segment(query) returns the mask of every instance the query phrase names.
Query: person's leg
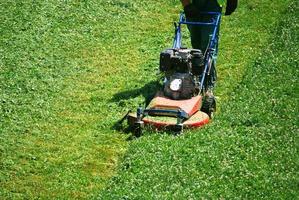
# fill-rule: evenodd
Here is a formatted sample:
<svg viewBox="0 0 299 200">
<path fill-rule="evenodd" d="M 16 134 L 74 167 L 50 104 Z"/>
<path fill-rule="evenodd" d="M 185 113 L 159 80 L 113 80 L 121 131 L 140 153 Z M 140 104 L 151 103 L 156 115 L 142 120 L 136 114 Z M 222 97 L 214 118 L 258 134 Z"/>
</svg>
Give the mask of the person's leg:
<svg viewBox="0 0 299 200">
<path fill-rule="evenodd" d="M 210 26 L 205 26 L 201 28 L 201 38 L 200 36 L 201 44 L 201 48 L 205 51 L 207 47 L 214 30 L 214 27 Z M 202 12 L 221 12 L 222 9 L 218 3 L 217 0 L 206 0 L 206 1 L 202 8 Z M 211 22 L 213 18 L 213 16 L 209 15 L 204 15 L 201 17 L 201 21 L 204 22 Z"/>
<path fill-rule="evenodd" d="M 202 29 L 201 31 L 202 27 L 192 25 L 188 25 L 188 27 L 190 34 L 192 48 L 196 49 L 200 49 L 200 50 L 204 51 L 201 44 L 202 40 L 201 42 L 202 35 L 201 37 Z M 193 19 L 188 19 L 188 20 L 193 21 L 198 21 Z"/>
<path fill-rule="evenodd" d="M 207 78 L 208 83 L 207 86 L 207 91 L 212 91 L 212 90 L 215 85 L 217 77 L 216 72 L 216 64 L 217 54 L 217 50 L 218 44 L 215 48 L 216 52 L 215 53 L 213 56 L 210 70 L 209 71 L 209 75 Z M 209 26 L 202 29 L 201 36 L 201 44 L 204 45 L 205 45 L 205 49 L 206 49 L 210 41 L 212 34 L 213 36 L 214 27 Z M 206 11 L 204 12 L 220 12 L 223 10 L 222 9 L 218 3 L 217 0 L 207 0 L 207 1 L 204 7 L 202 8 Z M 206 15 L 208 16 L 203 16 L 203 21 L 208 22 L 212 21 L 212 16 Z M 218 26 L 217 37 L 218 39 L 219 32 L 219 28 Z"/>
<path fill-rule="evenodd" d="M 210 35 L 214 34 L 213 33 L 214 28 L 210 26 L 195 26 L 189 25 L 188 28 L 190 32 L 191 42 L 193 48 L 202 50 L 202 52 L 205 52 L 208 45 L 210 39 Z M 198 7 L 198 9 L 202 12 L 221 12 L 222 9 L 218 3 L 217 0 L 193 0 L 194 5 Z M 197 18 L 188 19 L 186 20 L 193 21 L 210 22 L 212 19 L 212 17 L 208 15 L 204 15 Z"/>
<path fill-rule="evenodd" d="M 201 36 L 202 31 L 202 27 L 201 26 L 189 25 L 188 26 L 188 27 L 190 34 L 192 48 L 196 49 L 200 49 L 203 51 L 205 50 L 202 47 L 201 42 L 202 34 Z M 202 8 L 203 8 L 207 0 L 193 0 L 192 3 L 193 4 L 202 12 Z M 201 21 L 200 17 L 195 17 L 197 18 L 190 18 L 186 20 L 191 21 L 197 22 L 195 21 Z"/>
</svg>

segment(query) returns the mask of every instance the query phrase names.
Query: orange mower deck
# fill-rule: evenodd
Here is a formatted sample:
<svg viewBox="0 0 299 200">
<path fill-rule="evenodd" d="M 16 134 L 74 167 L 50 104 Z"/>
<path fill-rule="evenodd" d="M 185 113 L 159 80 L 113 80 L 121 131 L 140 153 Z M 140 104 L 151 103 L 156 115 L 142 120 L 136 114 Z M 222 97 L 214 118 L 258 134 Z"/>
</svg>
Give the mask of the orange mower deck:
<svg viewBox="0 0 299 200">
<path fill-rule="evenodd" d="M 163 92 L 157 92 L 155 98 L 153 98 L 148 107 L 148 109 L 153 109 L 172 110 L 176 111 L 179 110 L 183 111 L 188 115 L 188 119 L 184 120 L 182 124 L 184 128 L 194 128 L 202 126 L 208 123 L 210 119 L 208 115 L 200 110 L 202 103 L 202 96 L 199 95 L 191 98 L 192 99 L 180 100 L 173 100 L 168 98 L 163 95 Z M 143 123 L 146 125 L 150 125 L 158 129 L 161 129 L 175 127 L 177 124 L 177 116 L 172 116 L 160 114 L 158 115 L 147 115 L 142 118 Z M 137 113 L 130 113 L 128 116 L 128 121 L 129 125 L 133 125 L 137 120 Z"/>
<path fill-rule="evenodd" d="M 199 110 L 201 106 L 202 102 L 202 96 L 199 95 L 191 98 L 192 99 L 180 100 L 173 100 L 168 98 L 164 96 L 163 92 L 159 91 L 149 104 L 148 108 L 153 109 L 162 109 L 175 110 L 179 110 L 179 109 L 184 111 L 189 115 L 187 116 L 191 116 Z"/>
</svg>

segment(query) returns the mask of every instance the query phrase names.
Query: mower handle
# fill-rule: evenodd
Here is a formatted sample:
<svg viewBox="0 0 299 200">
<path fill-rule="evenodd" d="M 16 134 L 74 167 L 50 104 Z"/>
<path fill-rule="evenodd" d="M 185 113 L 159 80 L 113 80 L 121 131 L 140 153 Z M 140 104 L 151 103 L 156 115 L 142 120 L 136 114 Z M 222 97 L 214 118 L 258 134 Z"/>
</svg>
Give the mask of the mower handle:
<svg viewBox="0 0 299 200">
<path fill-rule="evenodd" d="M 182 12 L 180 13 L 179 22 L 177 23 L 175 23 L 175 35 L 173 43 L 173 48 L 181 48 L 181 39 L 182 41 L 181 34 L 181 26 L 182 24 L 200 26 L 213 26 L 214 28 L 214 30 L 212 35 L 212 39 L 214 42 L 217 32 L 217 30 L 219 27 L 221 16 L 221 12 L 202 12 L 199 14 L 204 15 L 211 15 L 216 17 L 212 18 L 212 22 L 196 22 L 186 21 L 186 18 L 184 12 Z"/>
</svg>

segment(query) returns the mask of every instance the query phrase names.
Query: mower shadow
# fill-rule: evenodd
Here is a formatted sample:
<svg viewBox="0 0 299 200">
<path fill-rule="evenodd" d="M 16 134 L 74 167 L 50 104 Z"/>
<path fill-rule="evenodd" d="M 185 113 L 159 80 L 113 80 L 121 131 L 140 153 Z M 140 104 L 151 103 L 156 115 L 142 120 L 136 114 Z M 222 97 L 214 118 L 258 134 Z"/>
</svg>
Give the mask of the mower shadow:
<svg viewBox="0 0 299 200">
<path fill-rule="evenodd" d="M 145 107 L 150 103 L 151 99 L 155 96 L 156 92 L 162 88 L 161 83 L 160 85 L 159 81 L 151 81 L 143 86 L 143 87 L 125 91 L 114 94 L 112 100 L 111 98 L 111 102 L 121 102 L 124 100 L 134 99 L 140 95 L 142 95 L 145 99 Z M 133 132 L 127 127 L 128 128 L 123 127 L 123 123 L 126 119 L 126 116 L 123 116 L 125 117 L 114 123 L 114 124 L 112 127 L 112 129 L 120 131 L 127 134 L 131 132 Z"/>
<path fill-rule="evenodd" d="M 161 89 L 162 85 L 158 82 L 160 81 L 152 81 L 143 86 L 143 87 L 125 91 L 114 94 L 112 99 L 110 100 L 113 102 L 119 102 L 123 100 L 126 100 L 135 98 L 141 95 L 145 98 L 145 104 L 146 106 L 150 103 L 151 99 L 155 96 L 156 92 Z"/>
</svg>

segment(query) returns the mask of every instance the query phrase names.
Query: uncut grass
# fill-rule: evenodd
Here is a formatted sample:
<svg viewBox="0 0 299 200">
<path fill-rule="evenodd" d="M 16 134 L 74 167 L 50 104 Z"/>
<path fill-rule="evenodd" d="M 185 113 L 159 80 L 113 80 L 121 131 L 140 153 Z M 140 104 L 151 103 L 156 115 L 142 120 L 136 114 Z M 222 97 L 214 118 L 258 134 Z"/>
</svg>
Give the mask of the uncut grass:
<svg viewBox="0 0 299 200">
<path fill-rule="evenodd" d="M 294 1 L 283 8 L 281 20 L 273 30 L 268 42 L 252 63 L 247 62 L 245 71 L 240 83 L 233 88 L 227 102 L 221 106 L 223 111 L 218 114 L 212 124 L 200 130 L 177 137 L 167 135 L 147 134 L 131 144 L 119 172 L 111 181 L 109 185 L 101 194 L 99 199 L 188 199 L 211 198 L 246 199 L 296 199 L 298 195 L 298 156 L 297 152 L 298 144 L 298 67 L 298 1 Z"/>
</svg>

